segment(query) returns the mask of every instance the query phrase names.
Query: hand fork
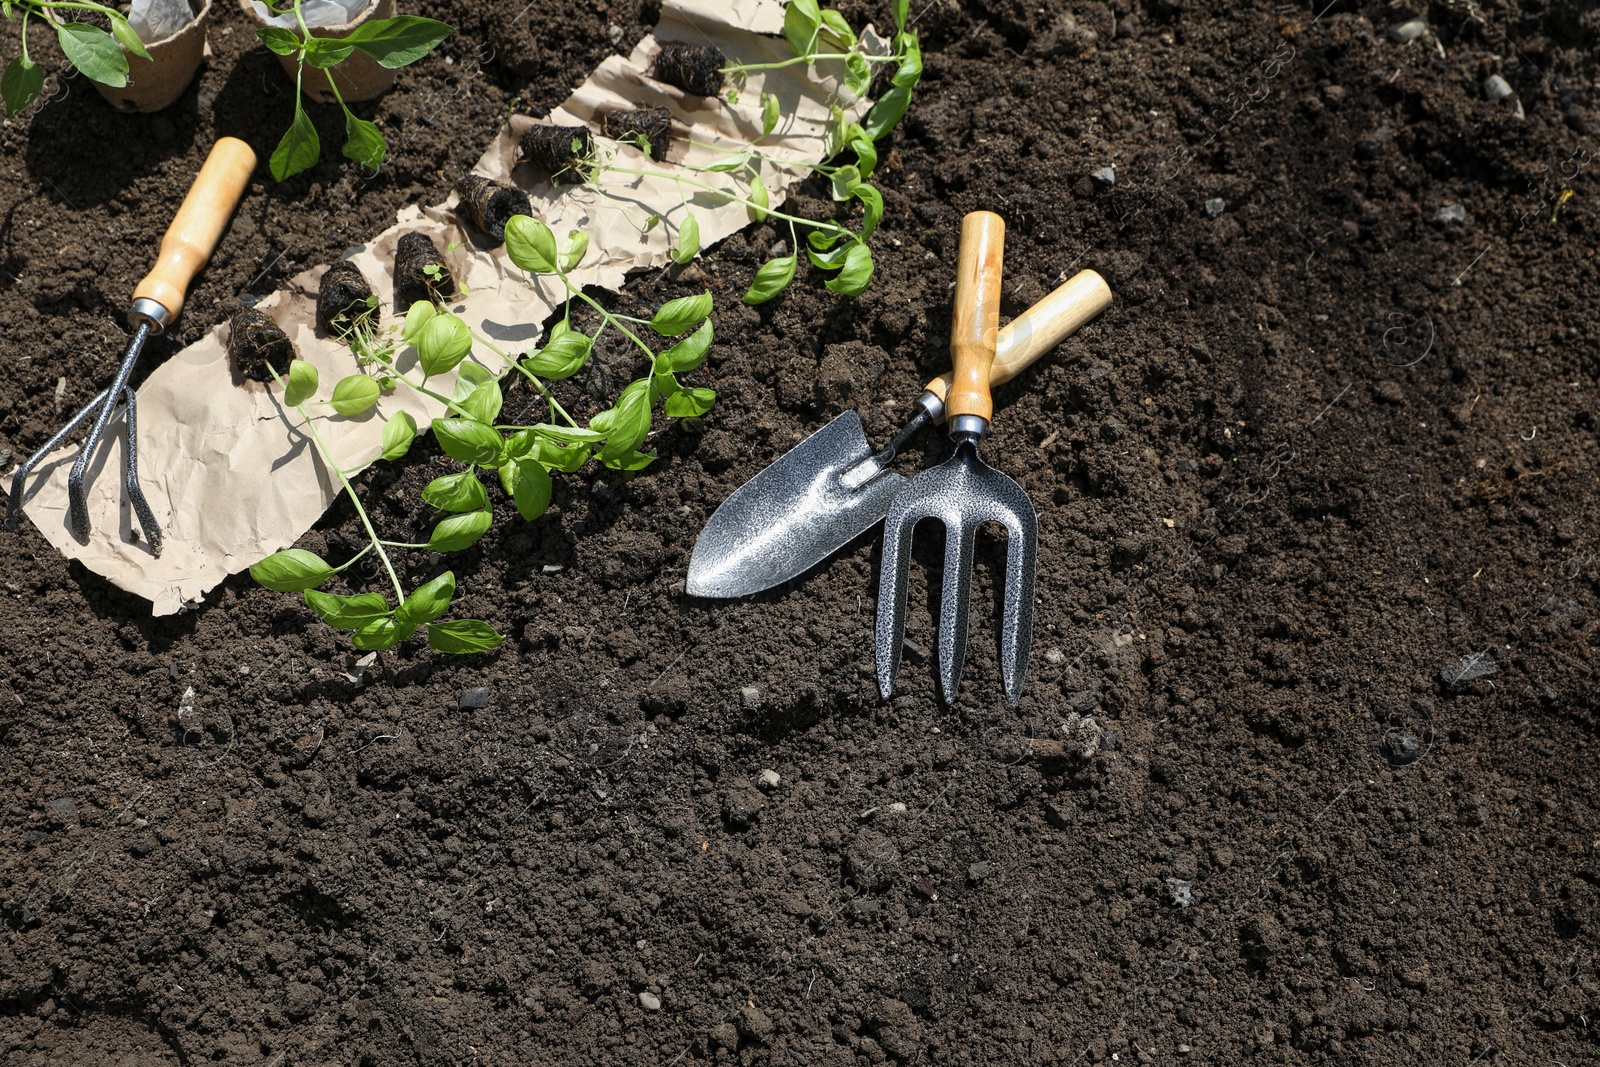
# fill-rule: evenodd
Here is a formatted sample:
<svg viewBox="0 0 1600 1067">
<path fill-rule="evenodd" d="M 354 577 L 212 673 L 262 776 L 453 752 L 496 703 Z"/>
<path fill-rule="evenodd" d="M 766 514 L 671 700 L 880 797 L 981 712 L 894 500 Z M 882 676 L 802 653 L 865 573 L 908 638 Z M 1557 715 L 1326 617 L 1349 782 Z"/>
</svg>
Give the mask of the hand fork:
<svg viewBox="0 0 1600 1067">
<path fill-rule="evenodd" d="M 22 515 L 26 480 L 32 470 L 92 415 L 94 422 L 68 477 L 69 525 L 79 543 L 86 543 L 91 532 L 85 477 L 118 401 L 125 401 L 125 487 L 138 522 L 153 553 L 159 557 L 163 536 L 138 483 L 134 392 L 127 384 L 148 337 L 170 325 L 180 313 L 189 283 L 208 260 L 244 190 L 257 160 L 253 150 L 243 141 L 226 136 L 217 140 L 162 240 L 157 263 L 135 289 L 130 318 L 136 330 L 118 366 L 112 385 L 94 398 L 18 468 L 14 476 L 4 523 L 6 530 L 16 530 Z"/>
<path fill-rule="evenodd" d="M 1018 703 L 1030 652 L 1037 544 L 1037 518 L 1031 500 L 1015 481 L 979 460 L 977 448 L 992 415 L 990 374 L 996 346 L 1003 258 L 1004 222 L 996 213 L 978 211 L 966 215 L 962 223 L 951 337 L 954 379 L 945 402 L 954 455 L 943 464 L 919 473 L 895 498 L 886 519 L 876 623 L 876 662 L 880 694 L 889 697 L 902 658 L 910 552 L 914 528 L 921 519 L 937 518 L 947 529 L 938 644 L 941 695 L 947 704 L 955 701 L 964 667 L 975 537 L 981 524 L 993 521 L 1005 527 L 1008 536 L 1001 639 L 1001 672 L 1006 697 L 1013 708 Z"/>
</svg>

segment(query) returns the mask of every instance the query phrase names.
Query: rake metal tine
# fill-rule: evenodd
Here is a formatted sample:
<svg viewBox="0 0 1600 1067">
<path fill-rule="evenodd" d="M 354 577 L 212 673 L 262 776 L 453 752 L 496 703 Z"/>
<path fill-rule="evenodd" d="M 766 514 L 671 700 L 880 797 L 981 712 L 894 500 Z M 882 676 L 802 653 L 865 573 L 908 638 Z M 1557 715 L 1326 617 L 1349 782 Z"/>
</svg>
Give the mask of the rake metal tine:
<svg viewBox="0 0 1600 1067">
<path fill-rule="evenodd" d="M 918 517 L 910 514 L 900 505 L 905 496 L 903 491 L 897 498 L 886 519 L 875 632 L 877 677 L 880 695 L 885 701 L 891 695 L 902 657 L 907 603 L 911 540 Z"/>
<path fill-rule="evenodd" d="M 963 671 L 968 637 L 970 590 L 973 573 L 977 524 L 958 514 L 946 523 L 945 561 L 938 637 L 941 693 L 947 706 L 955 701 Z"/>
<path fill-rule="evenodd" d="M 24 491 L 26 479 L 40 462 L 59 447 L 63 441 L 97 411 L 110 393 L 109 389 L 98 394 L 70 419 L 21 465 L 14 472 L 4 524 L 6 530 L 17 530 L 22 514 Z"/>
<path fill-rule="evenodd" d="M 68 476 L 69 524 L 74 537 L 81 542 L 87 543 L 91 527 L 87 505 L 84 481 L 88 466 L 98 447 L 115 405 L 115 399 L 123 393 L 134 366 L 152 330 L 150 319 L 142 319 L 130 341 L 111 385 L 104 395 L 107 399 L 101 406 L 94 424 Z"/>
<path fill-rule="evenodd" d="M 1014 708 L 1018 705 L 1031 651 L 1037 546 L 1035 537 L 1026 536 L 1023 530 L 1007 523 L 1007 558 L 1001 638 L 1001 666 L 1003 685 L 1008 702 Z"/>
<path fill-rule="evenodd" d="M 163 545 L 163 537 L 161 529 L 147 500 L 143 493 L 138 481 L 136 397 L 133 389 L 125 387 L 123 393 L 125 404 L 125 490 L 131 506 L 153 554 L 159 558 Z"/>
</svg>

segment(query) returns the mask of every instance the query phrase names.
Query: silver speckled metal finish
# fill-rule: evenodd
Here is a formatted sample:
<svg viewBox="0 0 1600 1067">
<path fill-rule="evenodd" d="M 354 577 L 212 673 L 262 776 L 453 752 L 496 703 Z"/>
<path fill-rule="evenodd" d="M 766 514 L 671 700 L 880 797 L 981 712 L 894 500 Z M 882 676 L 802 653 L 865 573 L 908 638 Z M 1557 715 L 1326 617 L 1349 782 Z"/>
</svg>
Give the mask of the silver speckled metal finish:
<svg viewBox="0 0 1600 1067">
<path fill-rule="evenodd" d="M 908 483 L 905 477 L 882 469 L 855 485 L 863 464 L 874 458 L 856 411 L 846 411 L 744 484 L 719 506 L 698 538 L 690 560 L 686 589 L 690 595 L 727 598 L 754 594 L 800 575 L 873 525 L 889 510 L 891 498 Z"/>
<path fill-rule="evenodd" d="M 941 693 L 946 703 L 953 702 L 959 690 L 968 636 L 968 610 L 976 533 L 983 522 L 997 522 L 1007 530 L 1007 559 L 1001 627 L 1001 671 L 1006 698 L 1015 707 L 1020 697 L 1030 654 L 1037 546 L 1037 517 L 1031 500 L 1014 480 L 984 463 L 977 455 L 977 435 L 968 434 L 957 438 L 953 457 L 939 466 L 919 473 L 894 499 L 886 518 L 875 632 L 877 675 L 881 696 L 890 697 L 902 656 L 911 544 L 915 525 L 924 518 L 938 519 L 946 528 L 945 562 L 941 598 L 938 651 Z"/>
</svg>

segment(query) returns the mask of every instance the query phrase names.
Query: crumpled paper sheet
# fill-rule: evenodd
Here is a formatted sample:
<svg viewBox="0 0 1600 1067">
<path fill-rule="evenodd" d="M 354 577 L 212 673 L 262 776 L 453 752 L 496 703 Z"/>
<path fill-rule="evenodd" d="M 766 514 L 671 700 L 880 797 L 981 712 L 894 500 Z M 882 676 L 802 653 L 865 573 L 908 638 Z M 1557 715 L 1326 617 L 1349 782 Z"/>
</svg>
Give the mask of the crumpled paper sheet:
<svg viewBox="0 0 1600 1067">
<path fill-rule="evenodd" d="M 89 480 L 90 541 L 79 545 L 68 527 L 66 482 L 77 448 L 56 453 L 31 478 L 25 512 L 56 548 L 125 590 L 149 600 L 157 617 L 195 607 L 222 579 L 299 540 L 342 490 L 297 424 L 299 415 L 280 406 L 278 389 L 233 382 L 220 325 L 151 373 L 137 394 L 140 479 L 166 540 L 159 558 L 138 535 L 122 487 L 122 414 L 114 416 Z M 762 149 L 772 156 L 821 161 L 832 102 L 859 120 L 871 102 L 853 99 L 842 85 L 840 64 L 800 65 L 751 75 L 737 105 L 689 96 L 646 75 L 662 41 L 709 43 L 744 63 L 773 62 L 793 56 L 781 37 L 782 5 L 775 0 L 666 0 L 659 25 L 628 57 L 610 56 L 548 121 L 563 125 L 591 122 L 606 109 L 666 105 L 696 141 L 721 146 L 747 145 L 761 135 L 761 91 L 777 94 L 785 115 Z M 709 246 L 751 223 L 746 207 L 677 186 L 670 178 L 679 162 L 703 164 L 722 158 L 715 150 L 688 146 L 677 138 L 666 162 L 656 164 L 632 146 L 617 146 L 617 166 L 659 173 L 651 178 L 606 175 L 602 187 L 553 187 L 527 168 L 514 166 L 517 138 L 531 119 L 517 117 L 503 130 L 475 166 L 476 172 L 521 186 L 530 196 L 534 212 L 562 238 L 570 228 L 591 233 L 590 251 L 572 277 L 575 284 L 618 289 L 628 271 L 665 265 L 688 199 L 700 225 L 702 246 Z M 385 305 L 385 324 L 399 321 L 391 302 L 393 249 L 401 233 L 414 230 L 429 234 L 444 252 L 457 282 L 470 290 L 451 308 L 512 356 L 536 344 L 544 321 L 563 299 L 559 280 L 525 275 L 498 249 L 483 251 L 453 211 L 454 194 L 443 206 L 402 210 L 394 227 L 349 252 Z M 315 297 L 323 266 L 304 272 L 258 306 L 288 332 L 301 357 L 317 367 L 323 400 L 338 380 L 359 370 L 349 349 L 315 332 Z M 444 406 L 402 386 L 360 417 L 318 416 L 317 425 L 340 466 L 352 474 L 378 458 L 383 423 L 400 411 L 410 411 L 424 430 Z M 803 170 L 764 165 L 761 172 L 775 208 Z M 727 175 L 684 171 L 698 181 L 744 189 Z M 429 386 L 447 395 L 454 382 L 446 375 Z M 385 531 L 394 539 L 410 539 L 427 531 Z M 643 226 L 651 212 L 664 216 L 668 225 Z M 867 31 L 868 48 L 884 49 L 885 41 Z M 473 357 L 501 370 L 479 345 Z M 408 347 L 399 354 L 402 370 L 416 357 Z"/>
</svg>

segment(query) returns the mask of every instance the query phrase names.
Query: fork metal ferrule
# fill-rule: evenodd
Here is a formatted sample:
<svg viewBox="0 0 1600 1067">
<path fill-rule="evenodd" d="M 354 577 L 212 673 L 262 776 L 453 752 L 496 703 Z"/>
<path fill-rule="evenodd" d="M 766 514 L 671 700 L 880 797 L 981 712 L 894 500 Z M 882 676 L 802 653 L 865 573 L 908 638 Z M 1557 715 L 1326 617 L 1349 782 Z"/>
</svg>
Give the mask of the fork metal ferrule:
<svg viewBox="0 0 1600 1067">
<path fill-rule="evenodd" d="M 959 415 L 950 419 L 948 423 L 948 433 L 952 438 L 969 437 L 975 441 L 980 440 L 985 434 L 989 424 L 988 420 L 980 416 L 972 415 Z"/>
</svg>

